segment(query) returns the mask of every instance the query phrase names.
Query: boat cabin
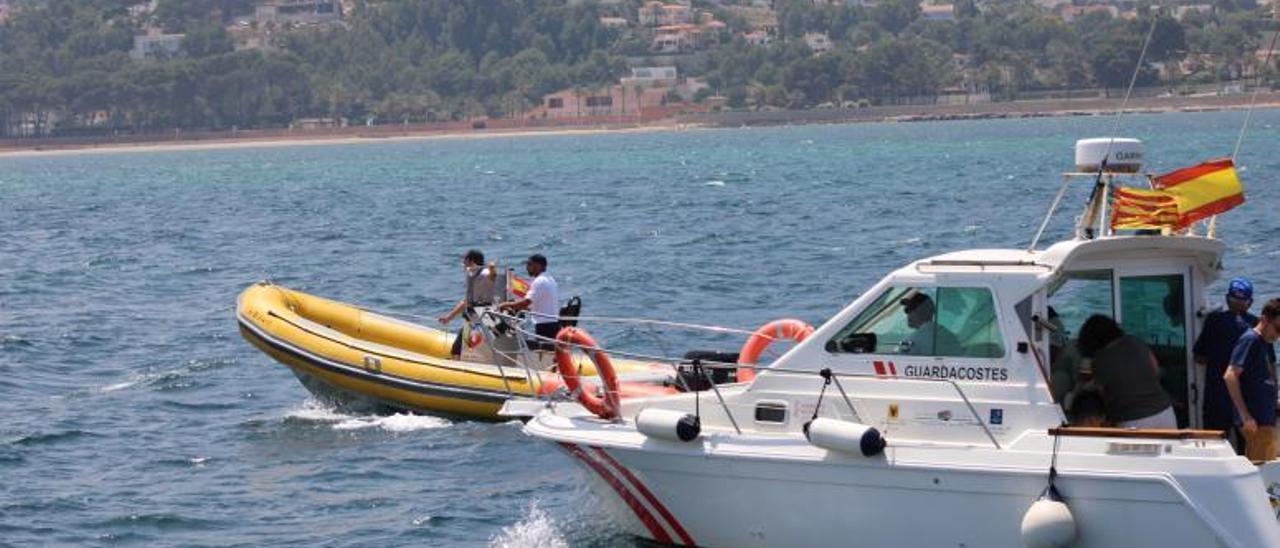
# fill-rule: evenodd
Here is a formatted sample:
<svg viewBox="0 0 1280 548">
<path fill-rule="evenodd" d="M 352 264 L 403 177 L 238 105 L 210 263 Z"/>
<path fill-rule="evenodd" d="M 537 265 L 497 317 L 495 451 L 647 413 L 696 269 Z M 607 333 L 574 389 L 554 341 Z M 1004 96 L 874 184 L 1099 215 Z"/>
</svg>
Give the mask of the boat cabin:
<svg viewBox="0 0 1280 548">
<path fill-rule="evenodd" d="M 920 434 L 930 439 L 954 437 L 935 427 L 966 423 L 979 425 L 997 446 L 1001 436 L 1056 426 L 1067 420 L 1061 405 L 1081 370 L 1091 365 L 1074 350 L 1081 325 L 1094 314 L 1106 315 L 1150 348 L 1181 428 L 1200 428 L 1202 373 L 1195 364 L 1191 350 L 1209 307 L 1203 290 L 1218 277 L 1225 245 L 1216 239 L 1183 231 L 1111 231 L 1106 210 L 1110 188 L 1126 177 L 1136 178 L 1131 184 L 1145 184 L 1138 172 L 1142 144 L 1132 140 L 1082 140 L 1077 149 L 1077 173 L 1066 173 L 1063 188 L 1040 229 L 1042 234 L 1071 179 L 1087 178 L 1097 186 L 1072 238 L 1043 249 L 1035 249 L 1038 233 L 1029 249 L 977 249 L 949 253 L 916 261 L 889 274 L 775 363 L 775 374 L 762 374 L 750 390 L 760 392 L 800 390 L 802 381 L 786 372 L 828 369 L 848 379 L 863 408 L 853 413 L 870 424 L 931 430 Z M 1097 158 L 1122 151 L 1127 162 L 1102 163 Z M 907 384 L 877 382 L 899 379 Z"/>
<path fill-rule="evenodd" d="M 1090 315 L 1103 314 L 1116 319 L 1126 332 L 1144 341 L 1156 355 L 1164 387 L 1174 401 L 1180 427 L 1198 427 L 1198 383 L 1191 348 L 1207 306 L 1202 289 L 1217 277 L 1224 245 L 1215 239 L 1181 236 L 1112 236 L 1097 239 L 1064 241 L 1042 251 L 1006 250 L 970 250 L 923 259 L 892 273 L 816 331 L 812 338 L 778 361 L 778 368 L 830 367 L 836 372 L 882 378 L 931 379 L 955 382 L 974 400 L 1023 401 L 1030 405 L 1057 405 L 1072 376 L 1060 374 L 1074 354 L 1075 334 Z"/>
</svg>

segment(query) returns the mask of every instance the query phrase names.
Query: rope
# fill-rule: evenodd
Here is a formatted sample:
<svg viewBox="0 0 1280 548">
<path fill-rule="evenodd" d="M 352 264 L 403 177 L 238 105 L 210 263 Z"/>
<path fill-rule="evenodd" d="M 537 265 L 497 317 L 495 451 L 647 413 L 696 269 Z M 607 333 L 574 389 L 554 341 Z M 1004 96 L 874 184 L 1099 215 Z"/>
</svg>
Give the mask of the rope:
<svg viewBox="0 0 1280 548">
<path fill-rule="evenodd" d="M 539 314 L 531 312 L 529 314 L 541 317 L 555 318 L 560 321 L 586 321 L 602 323 L 626 323 L 640 325 L 658 326 L 689 330 L 731 334 L 754 335 L 755 331 L 729 327 L 638 318 L 611 317 L 605 316 L 555 316 Z M 433 316 L 405 312 L 393 311 L 361 306 L 360 310 L 385 316 L 429 320 L 436 320 Z M 504 319 L 519 320 L 520 318 L 490 310 L 490 314 Z M 776 338 L 764 336 L 772 341 Z"/>
<path fill-rule="evenodd" d="M 1244 120 L 1231 156 L 1233 165 L 1238 156 L 1249 128 L 1252 114 L 1255 108 L 1256 102 L 1262 87 L 1264 71 L 1270 68 L 1270 63 L 1277 41 L 1280 36 L 1280 31 L 1273 31 L 1272 37 L 1264 61 L 1257 77 L 1258 81 L 1247 107 Z M 1208 238 L 1214 238 L 1216 234 L 1216 226 L 1217 216 L 1215 215 L 1210 219 L 1206 234 Z"/>
<path fill-rule="evenodd" d="M 714 332 L 750 335 L 754 334 L 754 331 L 736 328 L 699 324 L 676 322 L 638 318 L 634 318 L 599 316 L 555 316 L 530 312 L 531 315 L 548 318 L 554 318 L 561 321 L 567 320 L 586 321 L 602 323 L 626 323 L 640 325 L 648 325 Z"/>
<path fill-rule="evenodd" d="M 1103 178 L 1107 163 L 1120 123 L 1127 111 L 1127 107 L 1155 30 L 1159 17 L 1153 14 L 1151 25 L 1144 40 L 1137 63 L 1132 74 L 1120 109 L 1117 114 L 1111 130 L 1107 145 L 1100 163 L 1095 184 L 1088 199 L 1089 211 L 1081 220 L 1087 220 L 1084 230 L 1087 239 L 1093 239 L 1094 235 L 1093 223 L 1102 219 L 1093 219 L 1094 203 L 1097 196 L 1106 186 L 1103 182 Z M 1101 203 L 1105 205 L 1105 196 Z"/>
<path fill-rule="evenodd" d="M 692 363 L 693 371 L 696 377 L 700 379 L 704 378 L 702 371 L 701 359 L 695 359 Z M 695 415 L 701 424 L 700 417 L 700 390 L 692 389 L 695 394 Z"/>
<path fill-rule="evenodd" d="M 1119 124 L 1125 113 L 1135 85 L 1142 66 L 1159 19 L 1157 15 L 1153 15 L 1151 25 L 1144 40 L 1137 63 L 1133 72 L 1129 83 L 1119 112 L 1117 116 L 1111 132 L 1113 136 L 1119 128 Z M 1109 141 L 1107 152 L 1108 154 L 1104 155 L 1104 159 L 1108 157 L 1111 145 Z"/>
<path fill-rule="evenodd" d="M 1050 493 L 1055 496 L 1060 496 L 1057 492 L 1055 482 L 1058 472 L 1056 467 L 1060 446 L 1061 436 L 1055 433 L 1048 480 L 1048 486 L 1045 493 Z"/>
<path fill-rule="evenodd" d="M 1277 42 L 1277 38 L 1280 38 L 1280 30 L 1273 32 L 1272 38 L 1269 44 L 1268 49 L 1257 78 L 1257 82 L 1249 104 L 1246 110 L 1245 118 L 1240 131 L 1231 157 L 1233 162 L 1238 156 L 1249 127 L 1252 113 L 1256 104 L 1257 99 L 1262 88 L 1263 74 L 1270 66 L 1270 61 Z"/>
<path fill-rule="evenodd" d="M 833 376 L 832 371 L 828 368 L 824 368 L 818 373 L 824 380 L 823 384 L 820 391 L 811 420 L 816 420 L 818 417 L 827 387 L 831 385 Z"/>
</svg>

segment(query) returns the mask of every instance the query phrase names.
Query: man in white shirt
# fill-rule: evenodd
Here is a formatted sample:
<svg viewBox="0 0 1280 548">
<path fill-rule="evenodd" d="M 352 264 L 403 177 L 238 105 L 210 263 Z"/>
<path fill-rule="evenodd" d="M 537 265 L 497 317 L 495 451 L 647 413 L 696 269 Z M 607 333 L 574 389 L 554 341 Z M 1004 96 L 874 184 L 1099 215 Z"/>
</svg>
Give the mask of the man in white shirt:
<svg viewBox="0 0 1280 548">
<path fill-rule="evenodd" d="M 527 309 L 540 343 L 550 343 L 550 339 L 554 339 L 560 330 L 558 288 L 556 281 L 547 271 L 547 259 L 542 254 L 533 254 L 526 262 L 527 273 L 534 278 L 524 298 L 500 304 L 499 309 L 504 312 L 513 312 Z"/>
</svg>

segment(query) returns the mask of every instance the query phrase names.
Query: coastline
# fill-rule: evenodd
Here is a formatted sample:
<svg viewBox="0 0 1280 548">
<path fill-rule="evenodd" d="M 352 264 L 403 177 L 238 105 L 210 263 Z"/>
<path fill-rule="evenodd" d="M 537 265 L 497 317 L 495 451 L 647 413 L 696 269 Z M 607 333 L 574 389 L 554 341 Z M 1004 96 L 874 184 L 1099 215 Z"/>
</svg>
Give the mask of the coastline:
<svg viewBox="0 0 1280 548">
<path fill-rule="evenodd" d="M 550 136 L 661 132 L 688 129 L 673 123 L 612 126 L 587 126 L 540 128 L 523 128 L 515 130 L 466 130 L 410 129 L 392 134 L 310 135 L 300 132 L 296 136 L 244 137 L 202 139 L 143 140 L 134 142 L 73 144 L 43 143 L 19 147 L 0 146 L 0 159 L 12 157 L 50 156 L 92 153 L 118 153 L 237 149 L 261 147 L 288 147 L 418 141 Z"/>
<path fill-rule="evenodd" d="M 1122 100 L 1109 98 L 1034 100 L 972 104 L 863 107 L 859 109 L 740 111 L 685 114 L 649 121 L 590 120 L 586 123 L 535 126 L 508 124 L 490 129 L 475 129 L 459 123 L 427 125 L 355 127 L 312 130 L 246 131 L 209 134 L 140 135 L 123 138 L 65 138 L 0 140 L 0 158 L 93 153 L 115 153 L 353 144 L 380 142 L 506 138 L 520 137 L 641 133 L 758 126 L 866 123 L 902 123 L 909 122 L 1110 115 L 1121 109 Z M 1136 98 L 1130 101 L 1126 113 L 1156 113 L 1242 110 L 1248 108 L 1252 95 Z M 1280 109 L 1280 92 L 1267 92 L 1259 95 L 1255 109 Z"/>
</svg>

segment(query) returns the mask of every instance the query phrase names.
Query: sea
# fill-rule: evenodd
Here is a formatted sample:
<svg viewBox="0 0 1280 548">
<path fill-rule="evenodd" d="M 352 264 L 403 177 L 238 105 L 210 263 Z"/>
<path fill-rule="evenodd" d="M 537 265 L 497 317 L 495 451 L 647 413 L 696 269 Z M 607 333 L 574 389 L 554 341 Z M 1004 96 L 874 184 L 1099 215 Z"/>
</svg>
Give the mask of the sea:
<svg viewBox="0 0 1280 548">
<path fill-rule="evenodd" d="M 474 247 L 505 266 L 519 267 L 532 252 L 546 255 L 564 297 L 581 296 L 584 315 L 656 319 L 749 329 L 784 315 L 820 324 L 891 270 L 917 258 L 962 248 L 1026 247 L 1071 166 L 1075 139 L 1111 134 L 1143 139 L 1149 171 L 1165 171 L 1232 154 L 1244 112 L 1077 117 L 406 140 L 188 150 L 97 151 L 0 156 L 0 545 L 290 546 L 610 546 L 635 544 L 604 516 L 569 458 L 550 445 L 522 435 L 519 422 L 475 422 L 446 417 L 370 413 L 329 407 L 312 399 L 290 372 L 240 339 L 233 309 L 238 293 L 260 279 L 432 324 L 461 295 L 461 254 Z M 1216 303 L 1230 275 L 1252 278 L 1260 301 L 1280 294 L 1280 111 L 1256 111 L 1237 160 L 1249 201 L 1219 219 L 1219 235 L 1229 246 L 1223 276 L 1208 292 Z M 734 349 L 728 342 L 685 330 L 587 323 L 605 346 L 673 356 L 693 348 Z M 1091 180 L 1070 185 L 1044 241 L 1067 238 L 1090 190 Z"/>
</svg>

